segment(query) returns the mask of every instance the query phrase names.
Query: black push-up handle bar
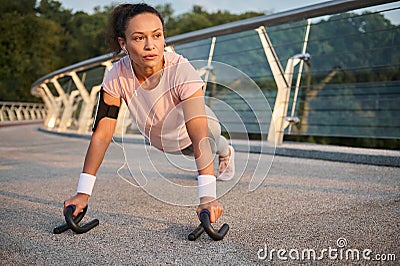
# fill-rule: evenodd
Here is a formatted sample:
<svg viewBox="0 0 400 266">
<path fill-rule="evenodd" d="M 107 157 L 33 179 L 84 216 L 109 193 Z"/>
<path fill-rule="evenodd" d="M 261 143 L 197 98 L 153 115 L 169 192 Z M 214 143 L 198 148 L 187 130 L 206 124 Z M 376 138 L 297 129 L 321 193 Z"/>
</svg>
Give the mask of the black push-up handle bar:
<svg viewBox="0 0 400 266">
<path fill-rule="evenodd" d="M 64 214 L 66 223 L 54 228 L 53 233 L 56 234 L 60 234 L 65 231 L 69 229 L 70 229 L 76 233 L 79 234 L 85 233 L 97 226 L 99 224 L 99 220 L 95 219 L 89 222 L 83 226 L 82 227 L 77 224 L 82 220 L 86 213 L 87 212 L 88 206 L 85 207 L 82 212 L 78 214 L 74 219 L 72 215 L 75 210 L 76 207 L 74 205 L 70 205 L 66 207 Z"/>
<path fill-rule="evenodd" d="M 227 224 L 223 224 L 223 225 L 217 232 L 212 226 L 210 220 L 210 215 L 209 211 L 205 209 L 200 212 L 200 218 L 201 224 L 192 232 L 188 235 L 188 240 L 192 241 L 196 240 L 204 231 L 214 240 L 216 241 L 221 240 L 224 238 L 227 233 L 229 229 L 229 225 Z"/>
</svg>

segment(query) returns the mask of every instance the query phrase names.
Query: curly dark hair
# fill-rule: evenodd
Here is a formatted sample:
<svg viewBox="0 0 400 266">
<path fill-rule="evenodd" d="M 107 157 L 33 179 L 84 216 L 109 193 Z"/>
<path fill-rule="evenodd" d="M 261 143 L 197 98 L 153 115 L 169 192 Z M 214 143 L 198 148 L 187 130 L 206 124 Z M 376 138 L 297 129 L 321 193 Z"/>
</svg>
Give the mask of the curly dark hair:
<svg viewBox="0 0 400 266">
<path fill-rule="evenodd" d="M 106 36 L 106 42 L 109 46 L 114 54 L 118 54 L 122 51 L 118 41 L 118 37 L 126 38 L 125 33 L 129 20 L 133 17 L 139 14 L 144 13 L 149 13 L 157 15 L 161 21 L 164 30 L 164 21 L 162 15 L 153 7 L 144 3 L 140 3 L 138 4 L 123 4 L 116 6 L 110 16 L 108 28 Z"/>
</svg>

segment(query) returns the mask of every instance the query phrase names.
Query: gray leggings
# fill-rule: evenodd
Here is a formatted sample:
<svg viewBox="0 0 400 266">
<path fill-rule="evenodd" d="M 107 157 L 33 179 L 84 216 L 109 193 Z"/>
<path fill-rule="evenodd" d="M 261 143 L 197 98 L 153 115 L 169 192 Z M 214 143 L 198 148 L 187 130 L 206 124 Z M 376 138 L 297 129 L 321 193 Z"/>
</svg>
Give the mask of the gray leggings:
<svg viewBox="0 0 400 266">
<path fill-rule="evenodd" d="M 206 105 L 206 113 L 208 120 L 208 135 L 212 151 L 214 153 L 218 154 L 218 155 L 223 157 L 228 155 L 229 153 L 229 144 L 227 140 L 224 136 L 221 135 L 221 127 L 218 119 L 213 111 Z M 181 153 L 185 155 L 192 155 L 194 154 L 193 145 L 191 145 L 177 153 Z"/>
</svg>

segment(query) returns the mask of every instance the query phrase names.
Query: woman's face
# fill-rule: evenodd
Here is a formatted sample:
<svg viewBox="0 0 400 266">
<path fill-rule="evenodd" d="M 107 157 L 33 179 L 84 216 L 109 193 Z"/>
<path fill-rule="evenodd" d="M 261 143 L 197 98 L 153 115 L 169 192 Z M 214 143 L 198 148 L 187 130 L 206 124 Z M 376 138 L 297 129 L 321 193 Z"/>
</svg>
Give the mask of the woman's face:
<svg viewBox="0 0 400 266">
<path fill-rule="evenodd" d="M 119 41 L 122 48 L 124 45 L 136 67 L 140 67 L 145 69 L 150 68 L 156 71 L 160 70 L 163 65 L 164 40 L 163 27 L 161 21 L 157 15 L 150 13 L 141 13 L 131 18 L 125 32 L 126 39 L 120 38 Z"/>
</svg>

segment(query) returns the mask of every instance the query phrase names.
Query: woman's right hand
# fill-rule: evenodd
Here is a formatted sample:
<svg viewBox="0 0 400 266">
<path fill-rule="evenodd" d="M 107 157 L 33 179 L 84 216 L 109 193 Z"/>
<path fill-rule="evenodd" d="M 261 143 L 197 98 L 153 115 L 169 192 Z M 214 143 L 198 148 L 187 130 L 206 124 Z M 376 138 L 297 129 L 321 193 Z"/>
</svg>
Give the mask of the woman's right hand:
<svg viewBox="0 0 400 266">
<path fill-rule="evenodd" d="M 79 213 L 83 211 L 83 210 L 87 205 L 89 197 L 89 195 L 87 194 L 81 193 L 77 193 L 76 195 L 65 201 L 64 200 L 64 204 L 63 213 L 64 213 L 67 206 L 71 205 L 75 205 L 76 206 L 75 210 L 73 214 L 73 217 L 76 217 Z"/>
</svg>

